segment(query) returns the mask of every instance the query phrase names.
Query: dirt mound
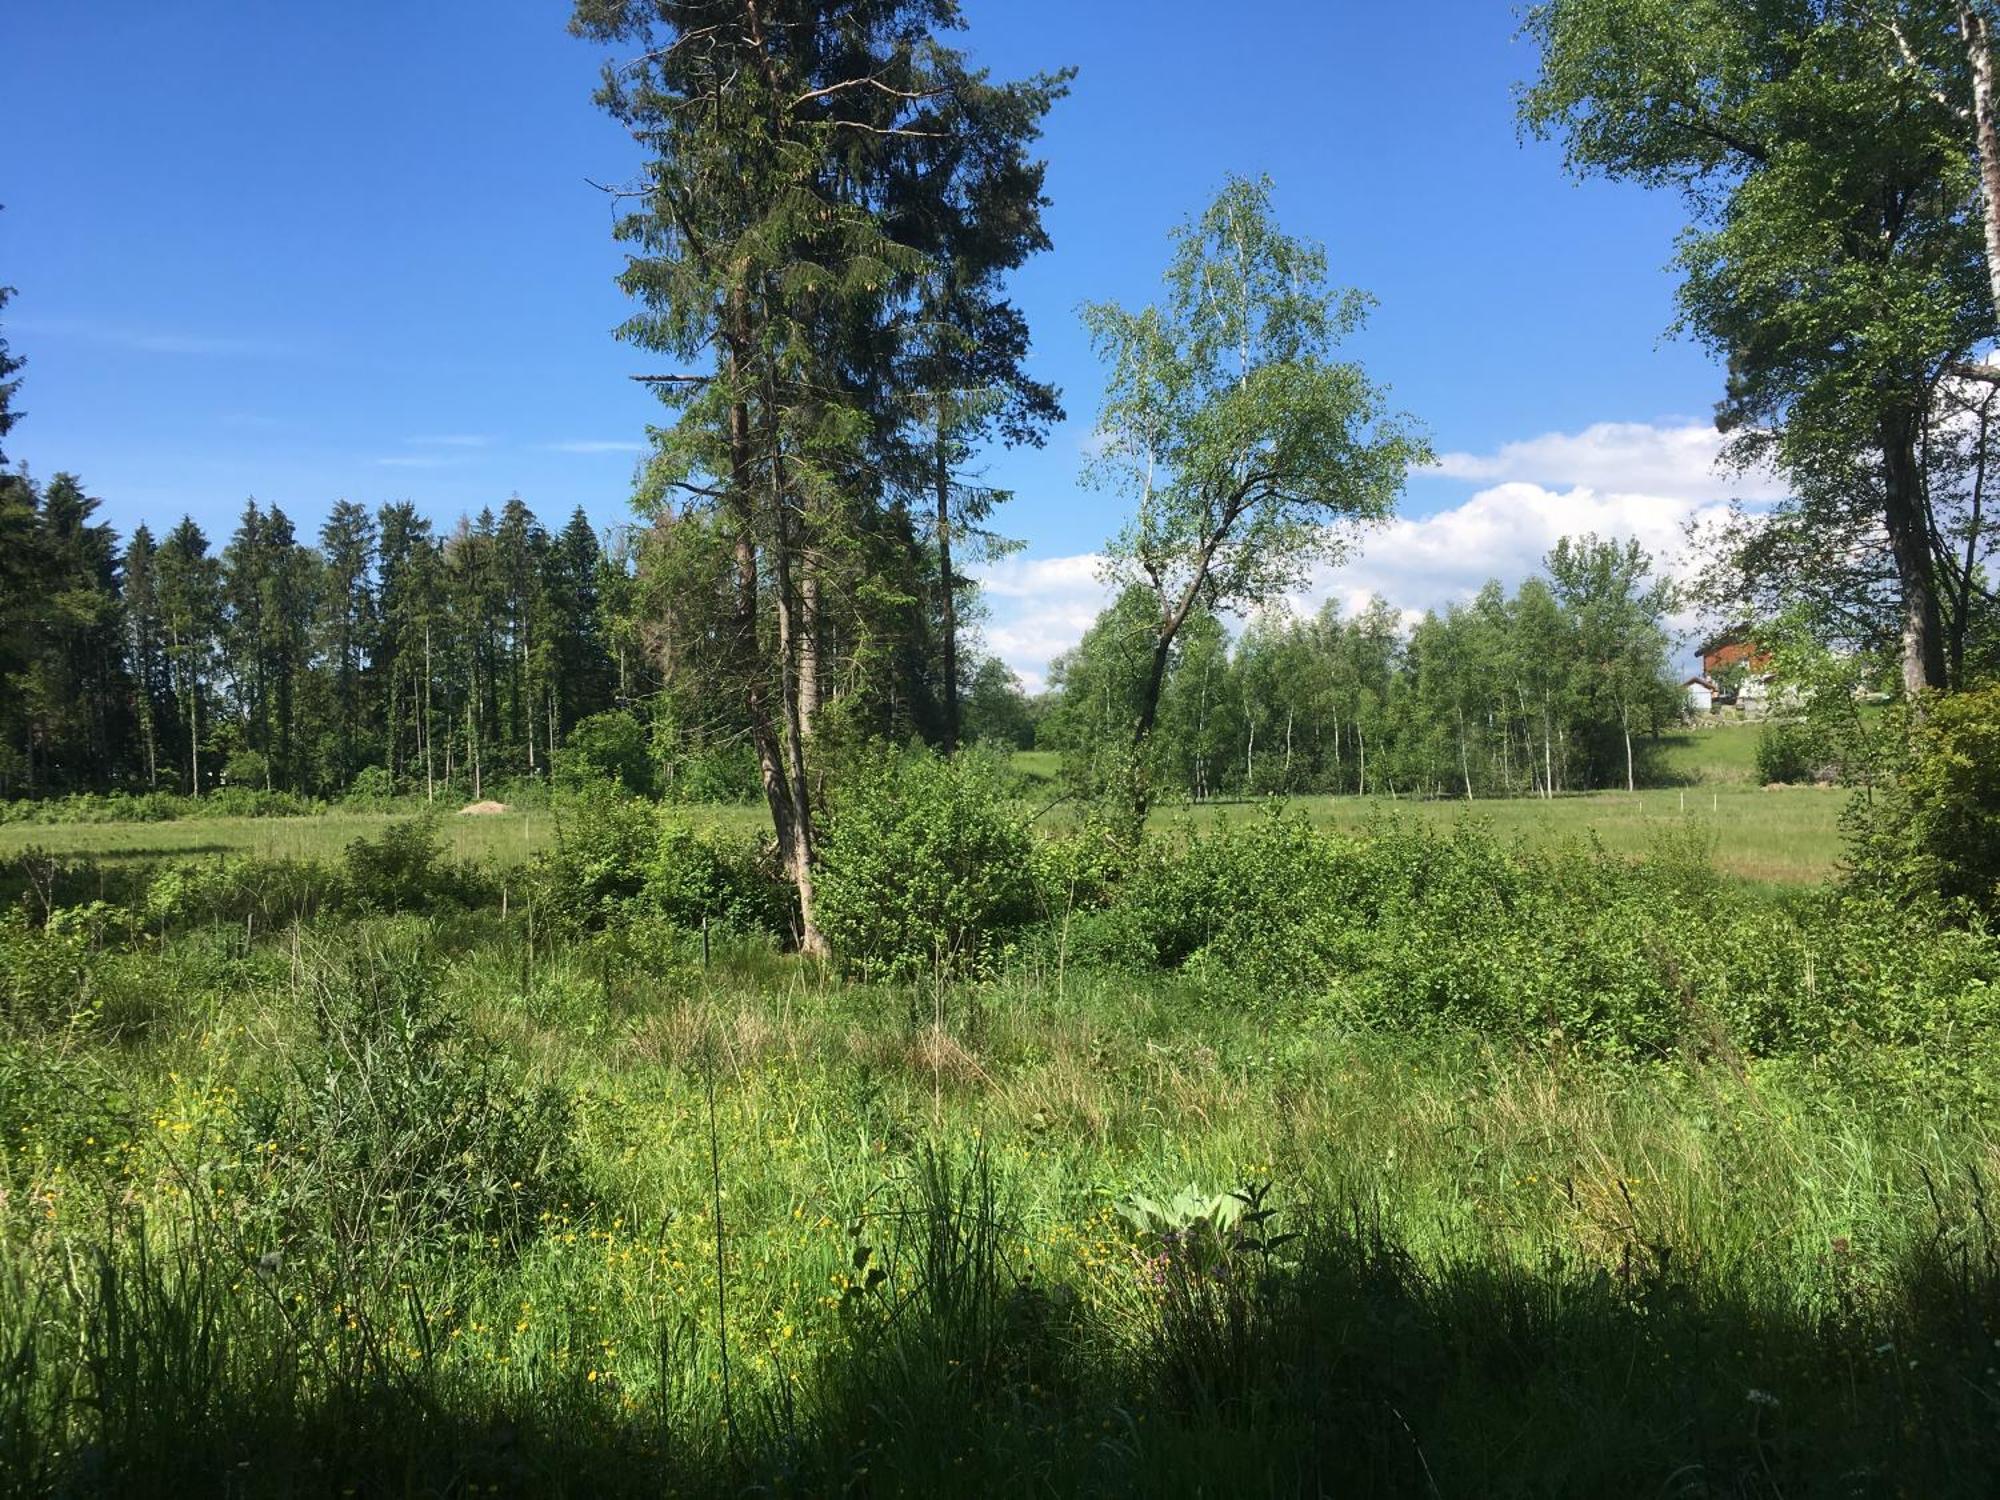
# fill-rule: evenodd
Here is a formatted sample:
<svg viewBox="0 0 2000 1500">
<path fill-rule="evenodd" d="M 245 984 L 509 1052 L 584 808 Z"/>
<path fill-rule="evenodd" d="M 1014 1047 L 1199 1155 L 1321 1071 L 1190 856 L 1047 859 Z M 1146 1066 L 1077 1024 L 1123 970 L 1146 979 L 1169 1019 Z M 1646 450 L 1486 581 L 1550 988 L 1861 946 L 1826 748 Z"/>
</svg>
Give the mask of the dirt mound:
<svg viewBox="0 0 2000 1500">
<path fill-rule="evenodd" d="M 509 811 L 508 805 L 494 800 L 483 800 L 463 807 L 458 810 L 458 816 L 487 816 L 503 814 Z"/>
</svg>

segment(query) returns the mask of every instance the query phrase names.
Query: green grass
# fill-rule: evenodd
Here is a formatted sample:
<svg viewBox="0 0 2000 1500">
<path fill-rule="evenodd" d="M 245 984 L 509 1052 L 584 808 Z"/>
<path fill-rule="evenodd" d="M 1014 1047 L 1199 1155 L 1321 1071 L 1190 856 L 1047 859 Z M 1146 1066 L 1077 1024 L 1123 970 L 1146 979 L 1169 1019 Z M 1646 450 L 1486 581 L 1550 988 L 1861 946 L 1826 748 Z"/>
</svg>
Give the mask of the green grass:
<svg viewBox="0 0 2000 1500">
<path fill-rule="evenodd" d="M 838 984 L 790 959 L 731 949 L 709 970 L 608 965 L 591 947 L 528 954 L 517 930 L 474 920 L 431 930 L 367 923 L 225 954 L 212 934 L 145 959 L 152 982 L 120 1040 L 85 1043 L 132 1112 L 65 1158 L 57 1119 L 31 1124 L 6 1164 L 19 1207 L 0 1230 L 0 1354 L 0 1406 L 1 1488 L 100 1493 L 649 1494 L 1980 1494 L 1993 1472 L 1994 1246 L 1976 1195 L 2000 1154 L 1991 1116 L 1959 1113 L 1915 1084 L 1858 1086 L 1815 1064 L 1587 1067 L 1453 1037 L 1401 1040 L 1331 1030 L 1308 1006 L 1221 1010 L 1169 981 L 1037 980 L 938 997 Z M 388 1200 L 365 1240 L 258 1269 L 276 1234 L 274 1173 L 236 1123 L 242 1101 L 309 1058 L 312 984 L 373 946 L 398 973 L 427 948 L 441 965 L 437 998 L 573 1103 L 588 1196 L 552 1211 L 520 1248 L 412 1249 Z M 1270 1182 L 1272 1263 L 1243 1250 L 1228 1280 L 1188 1274 L 1116 1211 L 1135 1194 L 1217 1193 Z M 271 1152 L 325 1147 L 294 1115 Z M 319 1200 L 287 1198 L 312 1223 Z"/>
<path fill-rule="evenodd" d="M 1427 853 L 1402 830 L 1331 868 L 1246 839 L 1156 909 L 1145 896 L 1020 936 L 1009 971 L 985 986 L 851 984 L 760 939 L 697 936 L 628 905 L 592 935 L 490 890 L 401 917 L 329 915 L 300 927 L 226 919 L 0 925 L 0 1494 L 483 1495 L 1984 1495 L 2000 1458 L 2000 1247 L 1986 1193 L 2000 1162 L 1991 939 L 1752 889 L 1705 916 L 1715 888 L 1684 839 L 1652 870 L 1519 861 L 1471 840 Z M 1534 840 L 1592 829 L 1621 854 L 1690 819 L 1767 881 L 1804 878 L 1824 793 L 1716 783 L 1680 791 L 1479 805 L 1472 815 Z M 6 828 L 134 854 L 236 839 L 266 854 L 329 858 L 387 816 Z M 1245 938 L 1174 973 L 1088 968 L 1084 953 L 1138 922 L 1173 928 L 1191 912 Z M 446 821 L 441 837 L 463 857 L 510 867 L 552 834 L 541 812 Z M 1464 817 L 1459 805 L 1311 800 L 1320 821 Z M 1319 900 L 1357 871 L 1425 870 L 1405 898 Z M 1255 1214 L 1235 1231 L 1196 1216 L 1217 1201 Z M 1322 969 L 1286 944 L 1324 944 Z"/>
<path fill-rule="evenodd" d="M 1830 789 L 1791 787 L 1769 789 L 1724 783 L 1671 790 L 1577 794 L 1548 799 L 1485 800 L 1472 803 L 1345 797 L 1297 798 L 1294 803 L 1321 825 L 1354 833 L 1383 816 L 1407 816 L 1445 825 L 1467 817 L 1490 823 L 1502 836 L 1540 844 L 1593 837 L 1613 852 L 1642 855 L 1664 831 L 1693 825 L 1711 840 L 1716 867 L 1732 877 L 1761 884 L 1796 885 L 1822 882 L 1834 873 L 1844 851 L 1839 819 L 1848 794 Z M 1204 826 L 1223 816 L 1242 818 L 1255 810 L 1249 803 L 1209 803 L 1192 810 L 1193 821 Z"/>
<path fill-rule="evenodd" d="M 1839 818 L 1846 794 L 1815 788 L 1757 788 L 1751 770 L 1758 725 L 1736 724 L 1667 736 L 1666 766 L 1691 784 L 1683 788 L 1504 800 L 1416 802 L 1384 798 L 1306 797 L 1294 800 L 1320 824 L 1352 832 L 1387 811 L 1447 822 L 1469 815 L 1490 821 L 1502 834 L 1542 842 L 1595 836 L 1617 853 L 1642 854 L 1662 829 L 1690 820 L 1712 836 L 1717 865 L 1736 878 L 1764 884 L 1797 885 L 1823 881 L 1836 871 L 1842 848 Z M 111 860 L 244 852 L 269 857 L 332 858 L 356 838 L 373 835 L 407 810 L 390 813 L 336 812 L 301 818 L 220 818 L 148 823 L 0 824 L 0 859 L 32 847 Z M 444 819 L 446 848 L 454 857 L 506 867 L 521 863 L 554 836 L 554 814 L 534 811 Z M 1028 798 L 1037 804 L 1055 796 L 1060 757 L 1055 751 L 1029 751 L 1012 757 Z M 768 829 L 768 815 L 759 805 L 686 808 L 690 820 L 735 831 Z M 1206 803 L 1191 812 L 1197 824 L 1246 813 L 1252 803 Z M 1164 807 L 1154 817 L 1155 827 L 1172 824 L 1182 813 Z"/>
<path fill-rule="evenodd" d="M 0 859 L 30 848 L 110 860 L 189 857 L 225 853 L 245 853 L 270 858 L 329 859 L 338 856 L 354 839 L 378 835 L 385 827 L 414 815 L 418 805 L 382 812 L 333 812 L 293 818 L 197 818 L 166 822 L 104 823 L 0 824 Z M 455 858 L 503 867 L 520 864 L 555 836 L 555 814 L 537 809 L 484 816 L 446 815 L 442 821 L 443 848 Z M 735 830 L 769 826 L 767 812 L 760 806 L 727 805 L 689 808 L 689 816 L 703 823 Z"/>
<path fill-rule="evenodd" d="M 1760 723 L 1720 719 L 1703 725 L 1662 736 L 1661 768 L 1672 780 L 1702 785 L 1756 782 L 1756 748 L 1764 726 Z"/>
</svg>

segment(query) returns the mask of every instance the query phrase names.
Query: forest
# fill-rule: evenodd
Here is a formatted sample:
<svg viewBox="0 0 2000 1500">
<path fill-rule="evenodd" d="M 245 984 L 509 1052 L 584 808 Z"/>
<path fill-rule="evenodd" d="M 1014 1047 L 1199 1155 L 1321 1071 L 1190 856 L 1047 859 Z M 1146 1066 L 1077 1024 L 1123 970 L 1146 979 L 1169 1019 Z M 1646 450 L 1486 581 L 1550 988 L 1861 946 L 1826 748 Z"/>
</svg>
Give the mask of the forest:
<svg viewBox="0 0 2000 1500">
<path fill-rule="evenodd" d="M 1382 379 L 1373 295 L 1345 284 L 1284 183 L 1250 169 L 1193 184 L 1168 237 L 1091 248 L 1144 263 L 1151 301 L 1088 298 L 1072 313 L 1099 385 L 1059 390 L 1029 278 L 1060 258 L 1051 170 L 1067 115 L 1115 116 L 1116 89 L 1064 64 L 1065 30 L 1026 28 L 1044 72 L 987 67 L 1008 20 L 956 0 L 575 0 L 533 45 L 586 51 L 630 173 L 567 160 L 611 230 L 578 277 L 616 282 L 623 381 L 657 397 L 621 523 L 518 493 L 462 516 L 420 498 L 245 504 L 226 538 L 173 506 L 120 536 L 79 452 L 43 479 L 21 459 L 43 418 L 32 285 L 0 302 L 0 1495 L 1369 1495 L 1984 1496 L 2000 1481 L 2000 1227 L 2000 629 L 1987 475 L 2000 336 L 2000 118 L 1987 5 L 1551 0 L 1493 22 L 1521 143 L 1668 212 L 1672 326 L 1704 361 L 1725 487 L 1755 473 L 1783 492 L 1704 512 L 1682 556 L 1581 526 L 1527 566 L 1426 608 L 1330 583 L 1418 507 L 1445 440 Z M 1031 694 L 982 592 L 1036 498 L 992 482 L 994 457 L 1061 446 L 1072 404 L 1100 592 Z M 1750 717 L 1694 708 L 1683 682 L 1705 637 L 1767 689 Z"/>
</svg>

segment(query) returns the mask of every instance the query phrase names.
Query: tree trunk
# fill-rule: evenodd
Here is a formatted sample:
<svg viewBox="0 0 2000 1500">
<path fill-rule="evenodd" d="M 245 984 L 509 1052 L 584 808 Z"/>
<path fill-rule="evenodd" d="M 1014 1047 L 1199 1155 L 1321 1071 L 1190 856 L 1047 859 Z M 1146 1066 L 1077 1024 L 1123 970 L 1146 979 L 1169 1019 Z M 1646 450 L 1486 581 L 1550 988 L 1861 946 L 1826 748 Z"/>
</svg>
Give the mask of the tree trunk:
<svg viewBox="0 0 2000 1500">
<path fill-rule="evenodd" d="M 1901 602 L 1902 674 L 1905 695 L 1914 703 L 1927 690 L 1941 690 L 1947 686 L 1941 611 L 1937 594 L 1930 520 L 1923 495 L 1916 450 L 1916 421 L 1885 417 L 1880 432 L 1884 481 L 1884 522 L 1898 579 Z"/>
<path fill-rule="evenodd" d="M 1134 760 L 1133 773 L 1134 811 L 1142 821 L 1149 810 L 1150 799 L 1145 754 L 1157 717 L 1157 712 L 1171 653 L 1172 633 L 1163 631 L 1156 635 L 1133 741 Z"/>
<path fill-rule="evenodd" d="M 1628 793 L 1636 793 L 1633 746 L 1629 718 L 1629 706 L 1621 703 L 1621 725 L 1623 732 L 1627 773 Z"/>
<path fill-rule="evenodd" d="M 799 631 L 797 645 L 798 674 L 797 679 L 798 712 L 803 740 L 811 739 L 822 703 L 823 683 L 821 643 L 821 583 L 816 569 L 809 559 L 801 557 L 799 589 Z"/>
<path fill-rule="evenodd" d="M 937 528 L 942 619 L 942 667 L 944 682 L 945 712 L 942 739 L 944 753 L 948 756 L 955 754 L 962 732 L 956 632 L 957 624 L 950 505 L 950 471 L 945 459 L 942 400 L 940 403 L 938 441 L 935 476 Z"/>
<path fill-rule="evenodd" d="M 2000 120 L 1996 120 L 1994 65 L 1991 36 L 1985 18 L 1970 4 L 1959 5 L 1960 32 L 1968 53 L 1974 106 L 1973 113 L 1989 291 L 1996 313 L 2000 317 Z"/>
<path fill-rule="evenodd" d="M 802 746 L 798 744 L 797 696 L 789 671 L 780 671 L 780 693 L 792 733 L 793 764 L 789 766 L 767 693 L 766 663 L 760 658 L 758 642 L 758 569 L 755 485 L 750 410 L 740 395 L 729 411 L 730 480 L 727 498 L 736 533 L 733 546 L 735 568 L 731 652 L 779 852 L 795 885 L 800 907 L 799 948 L 811 956 L 825 956 L 829 949 L 815 922 L 809 805 L 805 800 Z M 734 390 L 743 391 L 743 351 L 749 344 L 743 291 L 731 292 L 730 325 L 724 351 L 725 375 Z M 781 575 L 776 579 L 780 609 L 781 659 L 789 663 L 791 616 L 789 556 L 780 548 Z M 783 538 L 783 509 L 773 516 L 773 538 Z"/>
<path fill-rule="evenodd" d="M 780 699 L 785 718 L 783 790 L 790 802 L 788 865 L 799 894 L 801 914 L 801 949 L 810 956 L 825 957 L 829 949 L 816 924 L 814 909 L 814 847 L 806 748 L 809 723 L 806 714 L 805 668 L 811 661 L 800 639 L 804 633 L 796 596 L 790 531 L 780 496 L 772 552 L 780 657 Z"/>
<path fill-rule="evenodd" d="M 1546 696 L 1543 707 L 1544 749 L 1544 797 L 1552 801 L 1555 789 L 1552 724 Z"/>
</svg>

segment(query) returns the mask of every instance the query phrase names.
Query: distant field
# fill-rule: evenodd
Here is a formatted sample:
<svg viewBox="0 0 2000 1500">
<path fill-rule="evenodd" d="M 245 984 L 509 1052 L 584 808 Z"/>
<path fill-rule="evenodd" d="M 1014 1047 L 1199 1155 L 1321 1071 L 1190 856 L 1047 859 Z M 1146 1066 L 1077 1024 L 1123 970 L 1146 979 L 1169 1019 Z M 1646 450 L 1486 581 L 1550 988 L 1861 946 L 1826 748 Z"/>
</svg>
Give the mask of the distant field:
<svg viewBox="0 0 2000 1500">
<path fill-rule="evenodd" d="M 392 812 L 335 812 L 296 818 L 221 818 L 142 823 L 0 824 L 0 858 L 36 846 L 56 853 L 93 855 L 103 858 L 165 858 L 236 852 L 276 858 L 324 858 L 338 855 L 354 839 L 373 835 L 417 810 L 414 806 Z M 539 810 L 480 816 L 447 815 L 443 820 L 444 846 L 454 857 L 503 866 L 521 863 L 552 837 L 555 814 Z M 739 828 L 769 826 L 766 812 L 759 806 L 715 806 L 690 809 L 690 815 L 707 823 Z"/>
<path fill-rule="evenodd" d="M 1662 831 L 1689 822 L 1712 838 L 1717 867 L 1743 880 L 1790 885 L 1820 881 L 1832 874 L 1842 850 L 1838 822 L 1844 793 L 1806 788 L 1761 789 L 1748 781 L 1718 779 L 1688 788 L 1511 800 L 1413 802 L 1379 797 L 1303 797 L 1291 801 L 1319 824 L 1357 832 L 1375 818 L 1398 814 L 1446 824 L 1468 816 L 1488 822 L 1502 834 L 1540 841 L 1591 836 L 1620 853 L 1641 854 Z M 355 838 L 376 834 L 405 813 L 331 813 L 304 818 L 198 819 L 164 823 L 0 825 L 0 858 L 36 846 L 53 852 L 113 859 L 168 858 L 241 851 L 266 857 L 323 858 L 336 856 Z M 523 862 L 553 837 L 554 814 L 534 811 L 443 820 L 445 846 L 454 857 L 505 867 Z M 1155 821 L 1164 825 L 1188 816 L 1199 826 L 1256 815 L 1263 804 L 1239 801 L 1160 810 Z M 763 809 L 752 805 L 688 808 L 692 820 L 739 830 L 769 827 Z M 1031 790 L 1031 798 L 1053 795 L 1050 786 Z"/>
<path fill-rule="evenodd" d="M 1756 783 L 1755 751 L 1763 727 L 1760 723 L 1723 721 L 1705 727 L 1686 730 L 1663 736 L 1662 767 L 1674 780 L 1701 783 Z"/>
<path fill-rule="evenodd" d="M 1843 848 L 1838 822 L 1847 794 L 1834 790 L 1715 785 L 1676 790 L 1583 794 L 1553 799 L 1488 800 L 1473 803 L 1393 801 L 1389 798 L 1319 797 L 1294 799 L 1316 823 L 1355 832 L 1382 815 L 1413 816 L 1444 824 L 1467 816 L 1490 823 L 1501 835 L 1538 842 L 1594 836 L 1613 852 L 1640 854 L 1663 832 L 1689 823 L 1711 839 L 1716 867 L 1738 879 L 1795 886 L 1824 880 L 1833 873 Z M 1207 804 L 1192 811 L 1196 823 L 1255 814 L 1254 803 Z"/>
</svg>

